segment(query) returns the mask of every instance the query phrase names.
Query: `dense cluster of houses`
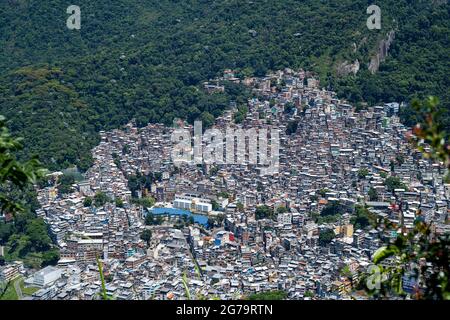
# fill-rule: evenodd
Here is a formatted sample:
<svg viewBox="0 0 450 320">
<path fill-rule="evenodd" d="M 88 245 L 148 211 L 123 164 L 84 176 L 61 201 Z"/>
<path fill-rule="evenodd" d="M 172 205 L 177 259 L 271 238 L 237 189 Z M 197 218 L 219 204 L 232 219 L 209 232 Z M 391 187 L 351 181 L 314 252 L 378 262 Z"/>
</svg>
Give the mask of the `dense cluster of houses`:
<svg viewBox="0 0 450 320">
<path fill-rule="evenodd" d="M 248 101 L 248 112 L 242 124 L 234 124 L 235 104 L 215 121 L 214 128 L 225 131 L 228 127 L 259 130 L 276 128 L 280 136 L 279 170 L 271 174 L 261 174 L 262 165 L 233 163 L 196 165 L 188 163 L 176 168 L 171 159 L 173 129 L 182 127 L 193 131 L 192 126 L 180 121 L 169 128 L 156 123 L 139 129 L 131 123 L 120 130 L 101 132 L 102 142 L 93 149 L 94 165 L 86 174 L 84 181 L 77 182 L 69 196 L 58 195 L 56 187 L 59 174 L 53 174 L 55 183 L 38 191 L 42 207 L 38 212 L 49 225 L 61 250 L 61 257 L 56 267 L 43 273 L 52 273 L 51 280 L 32 296 L 36 299 L 97 299 L 101 288 L 97 260 L 101 259 L 105 274 L 107 294 L 117 299 L 187 299 L 185 281 L 192 296 L 227 299 L 234 299 L 253 293 L 274 290 L 284 290 L 290 299 L 346 299 L 351 294 L 361 298 L 354 290 L 360 274 L 370 263 L 372 254 L 381 246 L 380 234 L 369 225 L 360 226 L 355 223 L 355 206 L 364 206 L 374 214 L 398 224 L 399 229 L 384 237 L 395 237 L 398 232 L 408 232 L 419 217 L 433 223 L 436 235 L 450 231 L 448 222 L 450 187 L 443 182 L 444 166 L 426 159 L 407 142 L 409 129 L 399 122 L 398 113 L 402 105 L 392 103 L 368 108 L 357 112 L 354 107 L 336 97 L 335 93 L 319 88 L 319 81 L 307 72 L 287 69 L 264 77 L 240 80 L 228 69 L 224 80 L 239 82 L 251 87 L 256 95 Z M 178 224 L 180 217 L 167 217 L 159 224 L 145 226 L 145 215 L 152 211 L 133 201 L 127 178 L 137 172 L 144 176 L 153 175 L 149 185 L 138 190 L 136 197 L 153 197 L 156 201 L 155 207 L 181 209 L 206 215 L 209 223 Z M 85 205 L 85 198 L 93 196 L 102 191 L 111 200 L 101 206 Z M 319 219 L 323 210 L 337 203 L 345 209 L 330 219 Z M 213 92 L 222 90 L 221 78 L 205 84 L 206 89 Z M 324 230 L 333 230 L 334 238 L 326 244 L 321 243 L 320 233 Z M 262 204 L 269 208 L 270 216 L 258 217 L 255 213 Z M 142 232 L 148 229 L 153 233 L 148 243 L 141 239 Z M 393 188 L 385 181 L 393 176 L 399 182 Z"/>
</svg>

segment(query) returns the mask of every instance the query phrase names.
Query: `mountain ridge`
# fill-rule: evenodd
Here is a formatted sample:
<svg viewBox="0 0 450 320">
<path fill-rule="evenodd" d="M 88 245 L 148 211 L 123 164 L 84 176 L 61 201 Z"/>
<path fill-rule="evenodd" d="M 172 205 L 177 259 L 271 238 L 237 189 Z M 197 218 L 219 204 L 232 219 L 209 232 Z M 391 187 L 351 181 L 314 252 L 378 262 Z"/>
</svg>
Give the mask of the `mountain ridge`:
<svg viewBox="0 0 450 320">
<path fill-rule="evenodd" d="M 245 104 L 244 88 L 235 87 L 223 94 L 208 95 L 201 90 L 202 82 L 215 77 L 230 67 L 242 75 L 264 75 L 267 71 L 286 68 L 303 68 L 316 72 L 320 77 L 322 84 L 335 90 L 339 96 L 355 103 L 366 102 L 372 105 L 385 101 L 406 101 L 429 94 L 439 96 L 448 111 L 448 58 L 449 5 L 424 1 L 377 1 L 382 10 L 382 30 L 368 30 L 366 26 L 368 1 L 293 1 L 274 2 L 266 0 L 244 1 L 167 1 L 100 0 L 93 2 L 78 0 L 81 11 L 81 31 L 67 30 L 66 25 L 68 1 L 54 0 L 50 5 L 32 0 L 18 0 L 1 3 L 0 67 L 6 71 L 0 77 L 0 112 L 8 118 L 13 132 L 25 137 L 25 155 L 37 154 L 50 169 L 60 169 L 74 164 L 85 170 L 91 165 L 90 148 L 99 142 L 97 131 L 119 127 L 135 117 L 141 126 L 149 122 L 163 122 L 169 125 L 176 116 L 192 121 L 198 117 L 218 116 L 229 104 L 229 100 L 237 100 L 239 104 Z M 368 66 L 380 40 L 393 28 L 397 32 L 387 58 L 376 74 L 371 75 Z M 356 75 L 337 76 L 337 68 L 343 61 L 357 61 L 361 68 Z M 404 116 L 405 121 L 412 123 L 417 115 L 409 113 Z M 357 50 L 353 50 L 352 43 L 357 43 Z M 446 117 L 443 125 L 449 125 Z"/>
</svg>

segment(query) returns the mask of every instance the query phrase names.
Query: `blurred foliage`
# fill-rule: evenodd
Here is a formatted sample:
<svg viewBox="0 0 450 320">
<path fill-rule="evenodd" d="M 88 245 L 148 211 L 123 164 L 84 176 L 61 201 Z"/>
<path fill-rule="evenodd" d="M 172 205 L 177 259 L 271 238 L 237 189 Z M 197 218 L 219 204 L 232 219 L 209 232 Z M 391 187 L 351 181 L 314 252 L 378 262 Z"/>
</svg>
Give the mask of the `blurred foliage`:
<svg viewBox="0 0 450 320">
<path fill-rule="evenodd" d="M 103 300 L 113 300 L 115 299 L 107 294 L 105 277 L 104 275 L 103 268 L 103 264 L 97 255 L 96 260 L 100 278 L 101 286 L 99 294 L 100 299 Z"/>
<path fill-rule="evenodd" d="M 5 118 L 0 115 L 0 207 L 1 211 L 0 222 L 0 245 L 6 247 L 5 254 L 6 260 L 24 259 L 27 265 L 40 266 L 56 263 L 59 258 L 58 250 L 53 248 L 52 240 L 49 235 L 47 226 L 42 218 L 37 218 L 35 212 L 39 207 L 33 186 L 39 179 L 45 175 L 45 171 L 38 160 L 34 158 L 25 162 L 21 162 L 16 159 L 16 153 L 22 149 L 21 139 L 15 138 L 11 136 L 5 124 Z"/>
<path fill-rule="evenodd" d="M 430 96 L 425 101 L 421 102 L 417 100 L 413 101 L 412 105 L 414 109 L 417 112 L 423 115 L 424 120 L 413 128 L 413 135 L 411 138 L 417 149 L 426 157 L 443 163 L 447 169 L 450 169 L 450 145 L 448 141 L 449 133 L 439 122 L 440 117 L 441 118 L 444 111 L 439 106 L 439 101 L 436 97 Z M 446 181 L 450 183 L 450 176 L 446 175 Z"/>
<path fill-rule="evenodd" d="M 410 297 L 417 299 L 450 300 L 450 262 L 449 258 L 450 246 L 450 235 L 448 234 L 437 236 L 433 231 L 433 225 L 426 223 L 419 218 L 415 221 L 414 228 L 409 232 L 405 234 L 398 234 L 394 241 L 378 249 L 373 256 L 373 262 L 379 269 L 379 273 L 376 280 L 380 283 L 380 288 L 369 288 L 365 286 L 366 291 L 371 295 L 377 298 Z M 404 285 L 405 278 L 413 282 L 411 288 L 407 291 Z M 387 224 L 385 230 L 397 230 L 398 226 Z M 362 282 L 366 282 L 368 277 L 363 277 Z"/>
<path fill-rule="evenodd" d="M 32 159 L 25 162 L 20 162 L 16 160 L 16 153 L 23 148 L 20 138 L 12 138 L 6 125 L 6 121 L 4 117 L 0 115 L 0 208 L 2 213 L 13 213 L 24 210 L 23 206 L 14 199 L 14 194 L 16 190 L 24 191 L 29 185 L 37 182 L 38 178 L 42 177 L 45 172 L 42 168 L 39 161 L 35 158 Z"/>
<path fill-rule="evenodd" d="M 387 237 L 387 244 L 376 251 L 373 256 L 373 262 L 379 269 L 376 279 L 380 284 L 379 288 L 368 288 L 367 283 L 368 275 L 364 275 L 360 282 L 369 294 L 379 298 L 402 297 L 411 297 L 417 299 L 450 300 L 450 233 L 437 234 L 434 222 L 426 222 L 420 208 L 416 213 L 413 229 L 405 233 L 404 226 L 393 223 L 386 219 L 380 219 L 378 227 L 382 234 L 396 234 L 394 238 Z M 416 125 L 410 138 L 415 147 L 428 158 L 444 163 L 448 170 L 450 151 L 447 139 L 448 134 L 443 127 L 437 120 L 439 112 L 438 101 L 435 97 L 430 97 L 423 102 L 416 101 L 412 103 L 416 111 L 421 113 L 424 120 Z M 406 278 L 409 283 L 407 289 L 404 284 Z"/>
</svg>

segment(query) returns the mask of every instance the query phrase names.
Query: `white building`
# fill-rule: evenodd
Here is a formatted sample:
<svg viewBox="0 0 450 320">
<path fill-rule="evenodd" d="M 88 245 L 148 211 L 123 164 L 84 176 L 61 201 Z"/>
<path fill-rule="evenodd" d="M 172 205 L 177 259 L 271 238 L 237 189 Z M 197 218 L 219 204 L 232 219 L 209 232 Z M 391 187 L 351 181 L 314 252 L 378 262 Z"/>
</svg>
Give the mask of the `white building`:
<svg viewBox="0 0 450 320">
<path fill-rule="evenodd" d="M 281 213 L 277 215 L 277 222 L 284 225 L 287 224 L 291 224 L 292 222 L 292 214 L 290 213 Z"/>
<path fill-rule="evenodd" d="M 0 282 L 2 282 L 6 283 L 17 277 L 19 274 L 19 269 L 18 265 L 9 265 L 11 266 L 6 266 L 0 269 Z"/>
<path fill-rule="evenodd" d="M 184 194 L 186 195 L 176 195 L 174 200 L 173 203 L 173 207 L 175 208 L 193 211 L 201 212 L 205 213 L 213 211 L 212 210 L 212 206 L 211 202 L 207 199 L 200 198 L 190 195 Z"/>
<path fill-rule="evenodd" d="M 48 266 L 43 269 L 35 273 L 32 280 L 33 280 L 33 284 L 40 287 L 44 287 L 52 284 L 56 281 L 61 278 L 62 274 L 62 270 L 51 266 Z"/>
</svg>

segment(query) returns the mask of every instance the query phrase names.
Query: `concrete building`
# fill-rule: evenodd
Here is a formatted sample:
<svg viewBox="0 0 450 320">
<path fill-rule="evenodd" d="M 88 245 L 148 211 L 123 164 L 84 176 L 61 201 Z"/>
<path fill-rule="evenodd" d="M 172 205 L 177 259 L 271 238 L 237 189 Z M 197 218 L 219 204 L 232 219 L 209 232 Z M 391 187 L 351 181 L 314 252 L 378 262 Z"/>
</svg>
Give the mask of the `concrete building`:
<svg viewBox="0 0 450 320">
<path fill-rule="evenodd" d="M 52 284 L 56 281 L 61 278 L 62 274 L 62 270 L 51 266 L 47 266 L 34 274 L 33 276 L 33 280 L 32 281 L 33 285 L 40 287 L 44 287 L 48 286 Z"/>
</svg>

